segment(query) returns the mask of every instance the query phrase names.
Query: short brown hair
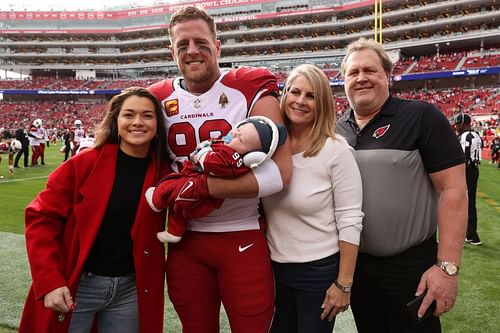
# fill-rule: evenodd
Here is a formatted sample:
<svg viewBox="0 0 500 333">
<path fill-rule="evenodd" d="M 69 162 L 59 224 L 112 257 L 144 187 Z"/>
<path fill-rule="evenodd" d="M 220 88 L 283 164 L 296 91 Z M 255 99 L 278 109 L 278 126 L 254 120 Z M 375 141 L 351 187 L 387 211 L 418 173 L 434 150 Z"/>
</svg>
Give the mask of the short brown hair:
<svg viewBox="0 0 500 333">
<path fill-rule="evenodd" d="M 341 66 L 341 74 L 345 76 L 346 67 L 345 69 L 347 60 L 352 53 L 363 50 L 367 49 L 372 50 L 377 54 L 380 60 L 385 72 L 390 74 L 393 68 L 393 64 L 391 60 L 383 48 L 381 44 L 371 39 L 359 38 L 359 39 L 350 43 L 347 47 L 346 55 L 343 60 Z"/>
<path fill-rule="evenodd" d="M 170 16 L 169 29 L 169 37 L 172 42 L 173 35 L 173 28 L 179 23 L 180 23 L 192 20 L 201 19 L 206 22 L 212 34 L 213 39 L 216 40 L 216 25 L 214 19 L 204 10 L 195 6 L 187 6 L 178 10 Z"/>
</svg>

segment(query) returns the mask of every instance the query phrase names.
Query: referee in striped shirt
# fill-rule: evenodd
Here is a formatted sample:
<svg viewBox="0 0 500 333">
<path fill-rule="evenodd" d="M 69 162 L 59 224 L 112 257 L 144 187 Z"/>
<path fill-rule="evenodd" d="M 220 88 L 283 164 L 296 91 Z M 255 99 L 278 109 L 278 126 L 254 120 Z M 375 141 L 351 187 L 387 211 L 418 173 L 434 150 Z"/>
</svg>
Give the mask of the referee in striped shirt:
<svg viewBox="0 0 500 333">
<path fill-rule="evenodd" d="M 483 144 L 480 134 L 471 128 L 471 118 L 468 114 L 462 113 L 455 118 L 455 125 L 458 135 L 459 140 L 464 151 L 466 159 L 466 179 L 468 191 L 468 224 L 466 236 L 466 242 L 472 245 L 481 245 L 482 243 L 477 232 L 477 219 L 476 200 L 477 184 L 479 176 L 479 165 L 481 160 L 481 156 Z"/>
</svg>

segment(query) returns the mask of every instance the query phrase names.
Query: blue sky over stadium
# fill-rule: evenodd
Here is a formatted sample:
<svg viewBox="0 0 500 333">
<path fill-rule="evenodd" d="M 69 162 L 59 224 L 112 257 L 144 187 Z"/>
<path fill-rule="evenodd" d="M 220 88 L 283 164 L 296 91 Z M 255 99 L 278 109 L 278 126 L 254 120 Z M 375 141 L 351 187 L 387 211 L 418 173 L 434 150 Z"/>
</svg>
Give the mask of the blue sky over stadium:
<svg viewBox="0 0 500 333">
<path fill-rule="evenodd" d="M 65 0 L 48 0 L 44 1 L 36 0 L 22 0 L 18 1 L 10 0 L 2 0 L 0 3 L 0 11 L 7 11 L 12 10 L 16 11 L 21 10 L 60 10 L 97 9 L 109 9 L 114 7 L 112 6 L 124 6 L 128 5 L 137 6 L 153 5 L 161 3 L 175 2 L 176 1 L 160 0 L 108 0 L 104 1 L 100 0 L 76 0 L 71 1 Z"/>
</svg>

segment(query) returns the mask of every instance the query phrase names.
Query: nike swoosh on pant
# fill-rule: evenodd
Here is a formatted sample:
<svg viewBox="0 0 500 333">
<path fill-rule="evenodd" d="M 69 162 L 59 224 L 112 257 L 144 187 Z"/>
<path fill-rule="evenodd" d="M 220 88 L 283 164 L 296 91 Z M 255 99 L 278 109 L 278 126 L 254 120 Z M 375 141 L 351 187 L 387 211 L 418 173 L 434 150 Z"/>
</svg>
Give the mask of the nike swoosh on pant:
<svg viewBox="0 0 500 333">
<path fill-rule="evenodd" d="M 245 251 L 254 245 L 254 243 L 253 243 L 251 244 L 250 244 L 246 246 L 242 247 L 241 244 L 238 249 L 238 250 L 240 253 Z"/>
</svg>

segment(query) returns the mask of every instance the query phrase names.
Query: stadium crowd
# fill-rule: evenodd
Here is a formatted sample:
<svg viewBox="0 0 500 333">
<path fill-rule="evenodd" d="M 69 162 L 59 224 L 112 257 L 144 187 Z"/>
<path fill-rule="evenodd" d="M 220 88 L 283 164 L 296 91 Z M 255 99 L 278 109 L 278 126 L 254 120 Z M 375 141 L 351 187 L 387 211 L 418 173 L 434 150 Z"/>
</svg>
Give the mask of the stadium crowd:
<svg viewBox="0 0 500 333">
<path fill-rule="evenodd" d="M 111 95 L 102 95 L 102 98 L 95 97 L 85 100 L 69 97 L 62 100 L 58 98 L 46 98 L 42 100 L 6 99 L 0 103 L 0 126 L 13 134 L 18 129 L 29 130 L 35 119 L 42 119 L 50 134 L 51 140 L 63 140 L 64 134 L 73 127 L 75 120 L 80 119 L 89 130 L 96 126 L 104 113 L 106 104 Z M 425 100 L 436 105 L 450 120 L 459 113 L 467 113 L 474 118 L 479 116 L 481 120 L 473 123 L 474 128 L 482 135 L 485 149 L 489 147 L 494 138 L 500 135 L 498 116 L 500 108 L 500 89 L 494 86 L 476 87 L 460 87 L 434 88 L 430 82 L 425 89 L 405 89 L 396 91 L 395 95 L 402 98 Z M 441 71 L 462 70 L 500 66 L 500 50 L 495 48 L 484 50 L 459 51 L 418 57 L 401 57 L 394 65 L 393 76 L 399 75 Z M 161 78 L 153 75 L 145 78 L 130 79 L 124 78 L 81 78 L 58 76 L 36 76 L 25 79 L 0 79 L 0 90 L 86 90 L 90 91 L 101 90 L 119 91 L 130 86 L 149 86 Z M 326 62 L 317 64 L 330 80 L 340 80 L 340 70 L 331 63 Z M 342 91 L 335 93 L 335 106 L 338 118 L 349 108 L 349 103 Z M 279 82 L 285 82 L 293 66 L 284 65 L 284 67 L 273 66 L 273 71 Z M 491 115 L 492 119 L 484 119 L 484 115 Z"/>
</svg>

